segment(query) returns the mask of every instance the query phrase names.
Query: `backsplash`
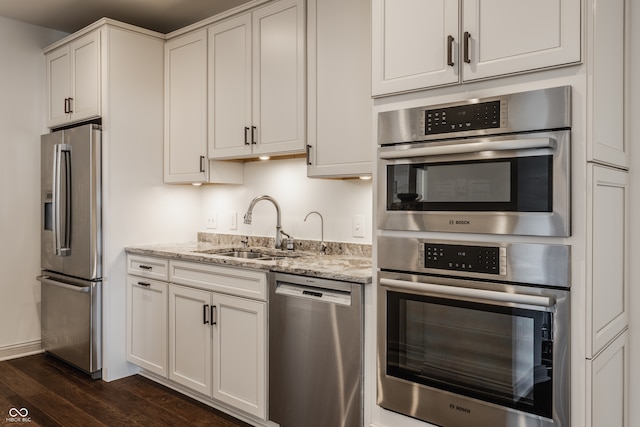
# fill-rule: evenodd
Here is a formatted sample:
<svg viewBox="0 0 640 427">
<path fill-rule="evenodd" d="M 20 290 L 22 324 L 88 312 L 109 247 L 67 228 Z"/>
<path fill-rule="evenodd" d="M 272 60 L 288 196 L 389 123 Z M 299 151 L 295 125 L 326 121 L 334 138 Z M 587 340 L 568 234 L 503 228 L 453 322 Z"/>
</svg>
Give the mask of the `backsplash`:
<svg viewBox="0 0 640 427">
<path fill-rule="evenodd" d="M 221 234 L 202 232 L 197 233 L 197 240 L 198 244 L 203 243 L 211 244 L 213 246 L 234 246 L 243 247 L 243 239 L 248 247 L 267 247 L 271 248 L 275 247 L 275 238 L 256 236 L 252 236 L 228 234 Z M 326 246 L 325 255 L 340 255 L 364 257 L 371 257 L 372 253 L 372 248 L 370 244 L 363 244 L 339 242 L 325 242 Z M 320 251 L 320 240 L 295 240 L 294 247 L 294 251 L 316 252 Z"/>
<path fill-rule="evenodd" d="M 262 195 L 272 196 L 281 208 L 282 230 L 297 240 L 310 240 L 321 241 L 321 223 L 319 215 L 306 216 L 312 211 L 318 211 L 323 217 L 325 241 L 372 244 L 372 182 L 358 179 L 312 179 L 306 177 L 306 163 L 304 158 L 276 160 L 248 162 L 244 164 L 244 183 L 240 185 L 214 185 L 202 186 L 202 225 L 200 230 L 212 233 L 275 237 L 276 210 L 273 204 L 267 201 L 260 201 L 254 206 L 252 225 L 243 224 L 243 217 L 252 199 Z M 353 231 L 354 216 L 363 219 L 362 227 L 363 237 L 355 237 Z M 208 219 L 214 217 L 214 229 Z"/>
</svg>

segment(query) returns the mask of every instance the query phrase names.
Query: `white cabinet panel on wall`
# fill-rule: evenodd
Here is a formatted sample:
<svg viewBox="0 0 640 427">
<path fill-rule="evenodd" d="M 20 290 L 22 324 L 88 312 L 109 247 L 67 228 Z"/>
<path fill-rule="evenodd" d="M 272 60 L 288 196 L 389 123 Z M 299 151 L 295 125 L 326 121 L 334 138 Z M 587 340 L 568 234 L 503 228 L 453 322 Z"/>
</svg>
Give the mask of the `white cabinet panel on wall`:
<svg viewBox="0 0 640 427">
<path fill-rule="evenodd" d="M 164 172 L 165 182 L 202 182 L 206 180 L 207 136 L 206 116 L 207 112 L 207 50 L 206 31 L 202 30 L 165 43 L 165 139 Z"/>
<path fill-rule="evenodd" d="M 458 82 L 457 52 L 459 27 L 459 1 L 441 0 L 372 0 L 372 94 L 377 95 L 414 90 L 420 88 L 444 85 Z"/>
<path fill-rule="evenodd" d="M 587 427 L 629 427 L 629 386 L 630 370 L 629 347 L 629 332 L 626 330 L 592 360 L 587 360 L 587 381 L 591 383 L 587 385 L 588 394 Z"/>
<path fill-rule="evenodd" d="M 629 148 L 625 138 L 625 77 L 626 57 L 625 52 L 628 47 L 624 40 L 629 40 L 628 33 L 630 28 L 626 12 L 627 0 L 592 0 L 588 8 L 588 51 L 587 72 L 588 78 L 587 95 L 588 117 L 590 141 L 588 148 L 588 160 L 609 164 L 626 168 L 629 164 Z"/>
<path fill-rule="evenodd" d="M 214 333 L 213 344 L 213 397 L 219 400 L 265 420 L 266 411 L 266 303 L 220 294 L 213 294 L 212 303 L 214 307 L 212 323 Z"/>
<path fill-rule="evenodd" d="M 587 358 L 591 358 L 603 348 L 629 324 L 629 205 L 628 172 L 590 164 L 588 166 L 589 179 L 587 215 L 587 246 L 589 250 L 587 264 L 590 268 L 587 272 Z"/>
<path fill-rule="evenodd" d="M 164 168 L 164 182 L 169 183 L 220 183 L 241 184 L 243 180 L 242 165 L 237 163 L 210 161 L 208 156 L 207 99 L 208 78 L 207 67 L 207 31 L 203 29 L 168 41 L 165 45 L 165 109 Z"/>
<path fill-rule="evenodd" d="M 307 69 L 308 73 L 307 122 L 307 173 L 309 177 L 353 177 L 372 173 L 373 149 L 375 145 L 372 134 L 372 102 L 370 96 L 370 0 L 353 0 L 346 2 L 339 0 L 307 0 Z"/>
<path fill-rule="evenodd" d="M 127 360 L 149 371 L 153 372 L 166 378 L 168 371 L 167 336 L 168 338 L 167 305 L 168 300 L 167 293 L 168 283 L 130 275 L 127 279 Z"/>
<path fill-rule="evenodd" d="M 101 107 L 100 60 L 101 47 L 100 42 L 100 30 L 96 30 L 88 34 L 72 41 L 46 54 L 47 72 L 47 93 L 48 97 L 47 116 L 47 126 L 51 128 L 93 118 L 100 116 Z"/>
<path fill-rule="evenodd" d="M 209 102 L 213 106 L 209 114 L 209 158 L 225 159 L 296 153 L 304 152 L 305 132 L 305 18 L 304 0 L 280 0 L 256 9 L 252 12 L 212 26 L 209 30 L 210 85 Z M 248 94 L 252 98 L 248 106 Z M 248 82 L 248 69 L 251 73 Z"/>
<path fill-rule="evenodd" d="M 170 362 L 169 379 L 208 396 L 211 395 L 212 387 L 211 364 L 212 356 L 212 335 L 209 320 L 211 301 L 211 293 L 207 291 L 171 284 L 169 290 L 169 355 Z"/>
<path fill-rule="evenodd" d="M 531 2 L 504 0 L 485 2 L 478 0 L 447 1 L 443 0 L 412 1 L 372 0 L 372 57 L 373 73 L 372 92 L 374 96 L 421 89 L 530 71 L 581 62 L 581 0 L 546 0 Z"/>
<path fill-rule="evenodd" d="M 580 62 L 580 41 L 581 21 L 580 0 L 541 0 L 533 2 L 506 0 L 481 1 L 477 0 L 463 0 L 463 31 L 461 43 L 463 54 L 463 80 L 467 81 L 572 63 Z M 468 44 L 468 56 L 464 51 Z"/>
</svg>

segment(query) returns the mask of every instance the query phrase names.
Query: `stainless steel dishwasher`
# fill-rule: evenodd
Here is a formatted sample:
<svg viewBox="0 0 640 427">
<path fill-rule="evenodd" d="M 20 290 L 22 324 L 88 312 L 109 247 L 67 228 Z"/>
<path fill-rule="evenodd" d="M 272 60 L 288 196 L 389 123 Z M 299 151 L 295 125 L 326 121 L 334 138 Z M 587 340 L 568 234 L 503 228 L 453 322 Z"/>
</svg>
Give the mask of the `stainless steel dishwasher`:
<svg viewBox="0 0 640 427">
<path fill-rule="evenodd" d="M 363 332 L 362 285 L 358 284 L 275 272 L 270 283 L 269 308 L 269 419 L 285 427 L 352 427 L 361 427 L 363 422 L 362 389 L 363 365 Z"/>
</svg>

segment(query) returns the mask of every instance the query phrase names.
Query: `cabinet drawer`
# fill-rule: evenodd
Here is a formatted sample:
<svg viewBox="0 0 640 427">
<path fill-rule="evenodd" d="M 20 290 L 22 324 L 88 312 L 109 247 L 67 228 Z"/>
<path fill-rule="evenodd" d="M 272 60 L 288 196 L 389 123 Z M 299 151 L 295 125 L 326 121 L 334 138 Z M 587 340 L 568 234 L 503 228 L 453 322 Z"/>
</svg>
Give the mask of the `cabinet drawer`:
<svg viewBox="0 0 640 427">
<path fill-rule="evenodd" d="M 168 280 L 168 260 L 160 258 L 150 257 L 135 255 L 127 255 L 127 272 L 128 274 L 166 281 Z"/>
<path fill-rule="evenodd" d="M 261 300 L 266 300 L 267 288 L 267 274 L 263 272 L 197 263 L 171 260 L 169 264 L 170 268 L 170 281 L 174 283 L 197 287 L 202 289 Z"/>
</svg>

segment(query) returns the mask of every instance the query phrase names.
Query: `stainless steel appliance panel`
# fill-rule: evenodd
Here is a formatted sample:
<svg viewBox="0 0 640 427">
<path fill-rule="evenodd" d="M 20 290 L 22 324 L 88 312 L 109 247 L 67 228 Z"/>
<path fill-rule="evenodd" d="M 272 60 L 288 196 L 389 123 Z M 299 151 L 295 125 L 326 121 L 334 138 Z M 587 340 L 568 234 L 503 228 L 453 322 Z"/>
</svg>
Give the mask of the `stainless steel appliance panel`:
<svg viewBox="0 0 640 427">
<path fill-rule="evenodd" d="M 566 128 L 571 126 L 571 86 L 566 86 L 550 88 L 478 99 L 471 99 L 434 106 L 422 107 L 384 112 L 380 113 L 378 117 L 378 144 L 382 145 L 442 139 L 443 135 L 439 133 L 429 134 L 426 130 L 425 111 L 461 107 L 482 103 L 496 102 L 500 104 L 497 109 L 498 121 L 495 127 L 481 129 L 467 130 L 466 125 L 458 126 L 446 133 L 446 138 L 463 138 L 471 136 L 499 134 L 540 130 Z"/>
<path fill-rule="evenodd" d="M 450 427 L 485 427 L 508 426 L 533 427 L 570 427 L 570 357 L 569 353 L 570 323 L 570 294 L 568 290 L 519 286 L 510 284 L 463 280 L 456 278 L 381 271 L 379 275 L 378 298 L 378 404 L 382 407 L 439 425 Z M 408 304 L 394 314 L 402 318 L 390 319 L 391 301 L 398 296 L 409 301 L 415 301 L 412 312 Z M 423 365 L 409 378 L 395 372 L 399 368 L 408 367 L 404 372 L 411 372 L 411 364 Z M 439 302 L 452 310 L 433 311 L 429 304 L 422 304 L 422 300 Z M 541 363 L 539 350 L 544 352 L 545 344 L 548 352 L 552 348 L 552 359 Z M 542 319 L 553 318 L 552 322 L 535 320 L 538 312 Z M 478 339 L 477 333 L 485 333 L 487 339 Z M 500 328 L 507 328 L 507 333 L 500 337 Z M 404 344 L 393 343 L 399 335 Z M 433 330 L 443 330 L 449 332 L 434 334 Z M 389 326 L 395 324 L 395 336 Z M 488 347 L 485 341 L 492 341 Z"/>
<path fill-rule="evenodd" d="M 97 279 L 102 277 L 101 264 L 101 132 L 97 125 L 90 124 L 41 135 L 41 269 L 89 280 Z"/>
<path fill-rule="evenodd" d="M 363 394 L 362 387 L 363 365 L 363 321 L 361 285 L 287 274 L 277 273 L 270 286 L 269 303 L 269 419 L 285 427 L 323 427 L 327 426 L 346 427 L 361 427 L 363 422 Z"/>
<path fill-rule="evenodd" d="M 91 374 L 95 377 L 99 377 L 102 364 L 100 343 L 101 331 L 101 282 L 72 279 L 60 275 L 51 274 L 38 277 L 42 285 L 42 304 L 41 308 L 42 326 L 42 346 L 46 351 Z"/>
</svg>

